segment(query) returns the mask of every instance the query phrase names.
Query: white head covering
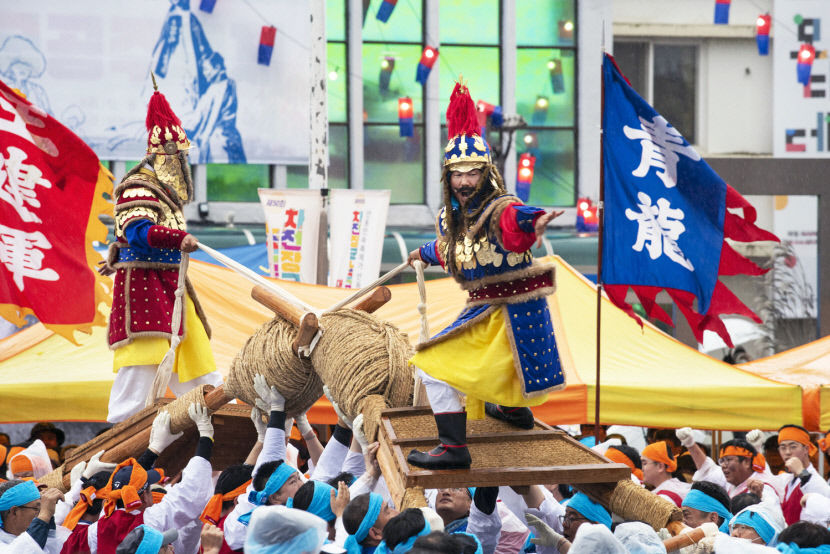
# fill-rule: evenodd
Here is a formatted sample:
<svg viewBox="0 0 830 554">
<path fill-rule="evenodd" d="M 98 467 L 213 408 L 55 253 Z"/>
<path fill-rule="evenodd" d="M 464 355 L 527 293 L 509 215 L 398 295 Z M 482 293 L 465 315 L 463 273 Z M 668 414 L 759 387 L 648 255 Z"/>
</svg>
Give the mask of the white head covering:
<svg viewBox="0 0 830 554">
<path fill-rule="evenodd" d="M 662 541 L 650 525 L 640 522 L 627 522 L 617 526 L 614 532 L 614 536 L 620 541 L 630 554 L 665 554 L 666 550 Z"/>
<path fill-rule="evenodd" d="M 52 471 L 52 464 L 44 444 L 39 438 L 33 442 L 30 446 L 10 458 L 7 471 L 7 480 L 15 479 L 10 469 L 11 461 L 19 456 L 24 456 L 30 460 L 33 470 L 33 478 L 36 480 L 46 475 Z"/>
<path fill-rule="evenodd" d="M 250 520 L 243 551 L 247 554 L 318 554 L 327 536 L 327 523 L 321 518 L 306 511 L 289 508 L 282 506 L 261 506 L 254 510 Z"/>
<path fill-rule="evenodd" d="M 767 543 L 773 547 L 777 542 L 777 538 L 781 531 L 786 527 L 786 523 L 784 519 L 783 514 L 778 504 L 775 504 L 762 502 L 762 503 L 747 506 L 736 514 L 730 522 L 730 531 L 737 518 L 744 513 L 753 512 L 760 516 L 775 531 L 772 539 Z"/>
<path fill-rule="evenodd" d="M 732 537 L 720 532 L 715 539 L 714 544 L 714 551 L 718 554 L 780 554 L 778 550 L 774 548 L 762 545 L 750 543 L 747 539 L 743 539 Z"/>
<path fill-rule="evenodd" d="M 618 541 L 607 527 L 601 524 L 594 524 L 584 523 L 579 527 L 574 541 L 569 551 L 569 554 L 628 554 L 628 550 Z"/>
</svg>

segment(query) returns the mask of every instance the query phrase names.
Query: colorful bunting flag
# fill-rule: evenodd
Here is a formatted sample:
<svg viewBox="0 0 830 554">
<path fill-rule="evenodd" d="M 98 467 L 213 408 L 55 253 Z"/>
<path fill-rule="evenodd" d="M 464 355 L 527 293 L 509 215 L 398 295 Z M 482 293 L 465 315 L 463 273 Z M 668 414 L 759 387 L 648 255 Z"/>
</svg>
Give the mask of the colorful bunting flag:
<svg viewBox="0 0 830 554">
<path fill-rule="evenodd" d="M 423 85 L 424 85 L 438 56 L 438 49 L 426 45 L 416 69 L 416 81 Z"/>
<path fill-rule="evenodd" d="M 258 52 L 258 64 L 270 66 L 273 49 L 275 41 L 276 27 L 267 25 L 262 27 Z"/>
</svg>

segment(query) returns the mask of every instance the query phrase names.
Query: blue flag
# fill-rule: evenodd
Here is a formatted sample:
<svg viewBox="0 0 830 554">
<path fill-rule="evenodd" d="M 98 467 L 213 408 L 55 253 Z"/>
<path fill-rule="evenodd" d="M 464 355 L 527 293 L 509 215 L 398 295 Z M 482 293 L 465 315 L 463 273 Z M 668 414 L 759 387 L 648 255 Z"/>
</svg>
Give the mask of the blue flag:
<svg viewBox="0 0 830 554">
<path fill-rule="evenodd" d="M 603 63 L 604 99 L 603 111 L 604 219 L 602 282 L 611 285 L 650 286 L 686 290 L 698 298 L 698 313 L 707 314 L 717 279 L 724 236 L 724 220 L 727 186 L 689 144 L 678 131 L 637 94 L 621 74 L 612 58 L 606 55 Z"/>
</svg>

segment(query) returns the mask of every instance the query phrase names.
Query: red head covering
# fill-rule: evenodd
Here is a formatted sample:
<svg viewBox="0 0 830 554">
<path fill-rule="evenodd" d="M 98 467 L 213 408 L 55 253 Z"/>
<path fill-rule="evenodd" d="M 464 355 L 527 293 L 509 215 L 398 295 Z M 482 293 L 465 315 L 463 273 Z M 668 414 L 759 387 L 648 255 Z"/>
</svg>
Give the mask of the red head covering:
<svg viewBox="0 0 830 554">
<path fill-rule="evenodd" d="M 149 101 L 145 124 L 148 132 L 148 153 L 167 155 L 175 154 L 179 151 L 188 149 L 190 145 L 180 120 L 173 111 L 164 95 L 157 90 L 154 76 L 153 78 L 154 92 Z"/>
</svg>

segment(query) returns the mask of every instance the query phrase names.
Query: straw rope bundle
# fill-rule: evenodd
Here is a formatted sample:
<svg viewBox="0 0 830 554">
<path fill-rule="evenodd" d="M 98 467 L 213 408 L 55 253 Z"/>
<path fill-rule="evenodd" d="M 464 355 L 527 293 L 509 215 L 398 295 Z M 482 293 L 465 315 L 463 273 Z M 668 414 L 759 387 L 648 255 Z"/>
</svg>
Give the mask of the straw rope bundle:
<svg viewBox="0 0 830 554">
<path fill-rule="evenodd" d="M 577 489 L 581 490 L 602 504 L 610 510 L 627 520 L 641 521 L 650 525 L 657 531 L 667 526 L 674 521 L 682 521 L 682 513 L 680 509 L 668 500 L 645 489 L 635 483 L 630 478 L 616 483 L 588 484 L 575 485 Z"/>
<path fill-rule="evenodd" d="M 194 426 L 193 420 L 189 416 L 188 410 L 191 403 L 195 403 L 206 406 L 205 393 L 214 389 L 213 385 L 204 385 L 195 387 L 186 393 L 178 397 L 175 401 L 168 404 L 165 410 L 169 412 L 171 417 L 170 424 L 171 433 L 178 433 Z M 212 415 L 213 409 L 208 411 Z"/>
<path fill-rule="evenodd" d="M 321 324 L 324 331 L 310 358 L 315 369 L 329 389 L 335 401 L 348 418 L 354 418 L 372 403 L 367 403 L 367 398 L 374 395 L 381 396 L 386 406 L 371 408 L 378 414 L 364 415 L 366 422 L 379 420 L 379 409 L 386 407 L 401 407 L 411 405 L 414 381 L 412 369 L 407 362 L 412 352 L 406 335 L 391 324 L 359 310 L 344 309 L 334 312 L 323 314 Z M 373 439 L 374 432 L 366 428 L 367 438 Z"/>
<path fill-rule="evenodd" d="M 64 493 L 68 492 L 68 488 L 63 484 L 64 465 L 62 465 L 37 480 L 39 484 L 52 488 L 56 488 Z"/>
<path fill-rule="evenodd" d="M 264 375 L 269 385 L 275 386 L 286 399 L 286 412 L 288 416 L 295 416 L 308 410 L 323 394 L 321 380 L 310 363 L 299 359 L 293 354 L 291 345 L 297 329 L 282 318 L 276 317 L 256 330 L 233 360 L 225 388 L 228 394 L 253 406 L 257 397 L 253 384 L 253 376 L 259 372 Z"/>
</svg>

